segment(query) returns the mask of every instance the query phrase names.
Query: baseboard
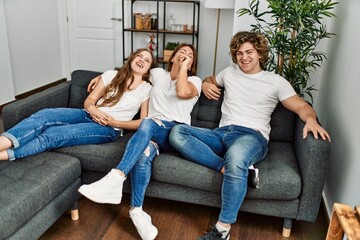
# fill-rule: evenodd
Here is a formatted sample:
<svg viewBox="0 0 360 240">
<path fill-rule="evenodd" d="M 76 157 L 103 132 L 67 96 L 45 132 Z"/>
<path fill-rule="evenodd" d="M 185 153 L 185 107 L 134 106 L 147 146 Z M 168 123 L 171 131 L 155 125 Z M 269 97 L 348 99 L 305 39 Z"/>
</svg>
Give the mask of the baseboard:
<svg viewBox="0 0 360 240">
<path fill-rule="evenodd" d="M 328 213 L 324 199 L 322 197 L 320 209 L 320 214 L 322 214 L 323 219 L 326 219 L 328 226 L 330 222 L 330 217 Z"/>
<path fill-rule="evenodd" d="M 42 91 L 49 88 L 57 85 L 66 81 L 68 80 L 65 78 L 61 78 L 63 79 L 58 80 L 46 85 L 40 87 L 29 91 L 15 96 L 16 101 L 17 100 L 25 98 L 34 94 Z"/>
<path fill-rule="evenodd" d="M 45 90 L 49 88 L 57 85 L 67 81 L 67 79 L 65 78 L 61 78 L 63 79 L 60 79 L 51 83 L 45 85 L 29 91 L 15 96 L 15 100 L 4 104 L 0 105 L 0 114 L 2 111 L 3 107 L 17 100 L 22 99 L 23 99 L 34 94 Z"/>
</svg>

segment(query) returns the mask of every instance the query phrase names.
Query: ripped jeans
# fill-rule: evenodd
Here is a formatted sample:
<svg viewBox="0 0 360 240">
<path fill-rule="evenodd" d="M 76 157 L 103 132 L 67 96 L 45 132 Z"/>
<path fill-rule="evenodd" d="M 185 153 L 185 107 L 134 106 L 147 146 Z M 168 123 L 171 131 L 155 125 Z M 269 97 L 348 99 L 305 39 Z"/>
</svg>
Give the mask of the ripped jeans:
<svg viewBox="0 0 360 240">
<path fill-rule="evenodd" d="M 128 142 L 122 159 L 117 167 L 120 170 L 126 175 L 130 175 L 132 187 L 131 206 L 134 207 L 142 207 L 146 189 L 150 181 L 152 166 L 152 162 L 159 150 L 166 152 L 172 151 L 168 136 L 169 136 L 171 129 L 178 123 L 150 118 L 144 118 L 142 121 L 138 129 Z"/>
</svg>

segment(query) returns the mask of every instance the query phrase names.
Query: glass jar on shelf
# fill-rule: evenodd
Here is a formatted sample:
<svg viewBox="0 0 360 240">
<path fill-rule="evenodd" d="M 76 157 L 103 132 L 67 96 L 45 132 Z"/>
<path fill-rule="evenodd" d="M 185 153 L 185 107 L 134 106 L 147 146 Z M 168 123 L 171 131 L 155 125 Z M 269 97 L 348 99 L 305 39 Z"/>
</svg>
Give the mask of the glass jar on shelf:
<svg viewBox="0 0 360 240">
<path fill-rule="evenodd" d="M 136 13 L 135 16 L 135 29 L 141 30 L 145 27 L 143 26 L 144 20 L 144 16 L 140 13 Z"/>
<path fill-rule="evenodd" d="M 175 22 L 174 14 L 170 14 L 168 19 L 167 20 L 167 24 L 166 29 L 168 30 L 172 30 L 174 26 L 172 26 L 176 23 Z"/>
<path fill-rule="evenodd" d="M 150 30 L 151 28 L 151 14 L 149 13 L 145 13 L 147 14 L 143 15 L 143 29 L 146 30 Z"/>
<path fill-rule="evenodd" d="M 158 29 L 158 20 L 157 15 L 156 13 L 152 13 L 151 16 L 151 29 L 155 30 Z"/>
</svg>

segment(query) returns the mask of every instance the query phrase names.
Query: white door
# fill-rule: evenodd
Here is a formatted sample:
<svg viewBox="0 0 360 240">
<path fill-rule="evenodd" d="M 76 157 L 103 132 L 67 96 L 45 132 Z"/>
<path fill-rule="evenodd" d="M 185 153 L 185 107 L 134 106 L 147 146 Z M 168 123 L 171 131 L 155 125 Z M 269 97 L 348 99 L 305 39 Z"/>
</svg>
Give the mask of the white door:
<svg viewBox="0 0 360 240">
<path fill-rule="evenodd" d="M 68 26 L 70 64 L 71 72 L 78 69 L 101 71 L 109 70 L 122 65 L 123 54 L 122 51 L 122 21 L 121 16 L 122 0 L 67 0 Z"/>
</svg>

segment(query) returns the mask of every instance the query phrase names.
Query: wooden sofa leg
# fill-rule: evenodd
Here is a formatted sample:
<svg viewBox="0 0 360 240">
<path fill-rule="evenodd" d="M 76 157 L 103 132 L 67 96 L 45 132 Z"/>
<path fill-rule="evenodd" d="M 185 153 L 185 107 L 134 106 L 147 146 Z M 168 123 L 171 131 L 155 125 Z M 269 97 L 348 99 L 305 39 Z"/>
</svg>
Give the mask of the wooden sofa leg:
<svg viewBox="0 0 360 240">
<path fill-rule="evenodd" d="M 79 219 L 79 213 L 78 209 L 72 209 L 71 212 L 71 219 L 75 221 Z"/>
<path fill-rule="evenodd" d="M 284 218 L 284 220 L 282 234 L 283 237 L 290 237 L 292 224 L 292 219 L 286 218 Z"/>
<path fill-rule="evenodd" d="M 71 214 L 71 219 L 75 221 L 79 219 L 79 213 L 78 206 L 78 202 L 76 201 L 71 207 L 71 212 L 70 210 Z"/>
</svg>

